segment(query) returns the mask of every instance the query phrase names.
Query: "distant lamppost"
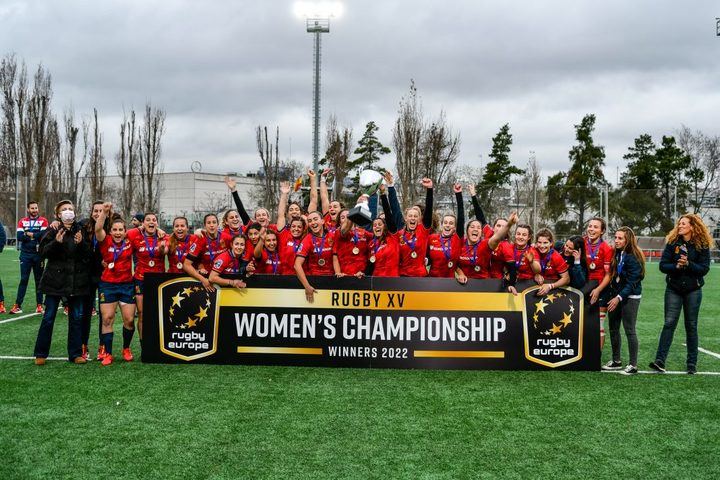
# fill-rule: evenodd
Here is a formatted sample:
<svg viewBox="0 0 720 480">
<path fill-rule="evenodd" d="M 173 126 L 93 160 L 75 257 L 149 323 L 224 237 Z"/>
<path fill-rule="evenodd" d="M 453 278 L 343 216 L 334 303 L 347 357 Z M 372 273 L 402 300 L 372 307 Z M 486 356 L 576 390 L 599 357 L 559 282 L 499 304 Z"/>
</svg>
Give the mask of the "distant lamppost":
<svg viewBox="0 0 720 480">
<path fill-rule="evenodd" d="M 306 29 L 308 33 L 312 33 L 314 38 L 313 85 L 313 145 L 312 149 L 313 163 L 313 170 L 318 172 L 319 152 L 320 118 L 321 74 L 321 33 L 329 33 L 330 29 L 330 18 L 339 16 L 342 12 L 342 4 L 338 2 L 296 2 L 294 8 L 296 15 L 306 19 Z"/>
</svg>

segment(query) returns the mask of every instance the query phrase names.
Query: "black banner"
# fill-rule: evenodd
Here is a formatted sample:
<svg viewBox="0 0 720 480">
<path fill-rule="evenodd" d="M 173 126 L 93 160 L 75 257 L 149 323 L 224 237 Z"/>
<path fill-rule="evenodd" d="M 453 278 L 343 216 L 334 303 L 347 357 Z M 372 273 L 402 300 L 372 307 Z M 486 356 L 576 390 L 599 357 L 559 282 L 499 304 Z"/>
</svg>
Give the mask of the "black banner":
<svg viewBox="0 0 720 480">
<path fill-rule="evenodd" d="M 145 283 L 142 362 L 284 365 L 339 367 L 457 369 L 500 369 L 533 370 L 538 369 L 599 370 L 600 362 L 598 307 L 589 305 L 587 293 L 595 285 L 589 284 L 584 292 L 569 288 L 556 289 L 541 297 L 537 295 L 538 287 L 531 283 L 517 285 L 528 288 L 516 296 L 502 290 L 499 280 L 472 280 L 462 286 L 453 279 L 427 278 L 354 278 L 314 277 L 309 279 L 318 291 L 312 304 L 306 302 L 304 289 L 293 276 L 253 276 L 245 289 L 222 288 L 209 293 L 195 280 L 183 275 L 146 274 Z"/>
</svg>

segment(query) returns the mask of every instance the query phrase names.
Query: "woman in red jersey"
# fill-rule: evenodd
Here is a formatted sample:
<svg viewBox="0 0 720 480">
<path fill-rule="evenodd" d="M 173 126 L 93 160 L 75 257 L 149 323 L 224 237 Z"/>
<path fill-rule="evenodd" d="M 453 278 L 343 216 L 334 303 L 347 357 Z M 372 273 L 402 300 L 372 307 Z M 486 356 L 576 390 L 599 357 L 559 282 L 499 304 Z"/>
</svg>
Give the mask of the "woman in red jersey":
<svg viewBox="0 0 720 480">
<path fill-rule="evenodd" d="M 383 207 L 384 215 L 373 220 L 372 227 L 373 238 L 371 240 L 369 246 L 369 275 L 380 277 L 399 277 L 399 271 L 400 247 L 397 235 L 397 227 L 395 223 L 395 217 L 392 212 L 388 196 L 385 185 L 380 185 L 380 199 Z"/>
<path fill-rule="evenodd" d="M 225 243 L 226 245 L 230 245 L 233 238 L 236 236 L 243 234 L 240 216 L 237 210 L 232 209 L 225 212 L 222 218 L 222 223 L 221 238 Z"/>
<path fill-rule="evenodd" d="M 224 242 L 220 237 L 218 217 L 214 214 L 208 214 L 204 216 L 203 228 L 196 237 L 195 241 L 190 243 L 189 250 L 184 260 L 184 269 L 188 274 L 202 283 L 204 288 L 209 291 L 214 291 L 214 288 L 208 278 L 209 273 L 212 269 L 215 259 L 227 249 Z"/>
<path fill-rule="evenodd" d="M 132 246 L 135 258 L 135 270 L 134 274 L 135 298 L 138 314 L 138 332 L 142 341 L 143 295 L 143 282 L 145 273 L 165 273 L 165 252 L 162 245 L 162 239 L 165 235 L 158 227 L 157 216 L 153 213 L 145 213 L 143 223 L 137 228 L 127 231 L 127 238 Z"/>
<path fill-rule="evenodd" d="M 561 254 L 554 249 L 554 235 L 549 229 L 543 228 L 537 232 L 535 239 L 535 250 L 534 271 L 539 271 L 535 276 L 536 282 L 542 286 L 537 292 L 537 296 L 543 296 L 552 290 L 569 284 L 570 280 L 567 263 Z"/>
<path fill-rule="evenodd" d="M 332 253 L 334 241 L 333 235 L 325 227 L 321 212 L 315 211 L 308 214 L 308 225 L 309 233 L 303 240 L 299 251 L 297 252 L 294 266 L 297 277 L 304 286 L 308 302 L 313 303 L 315 290 L 307 279 L 307 275 L 315 275 L 320 276 L 333 275 Z"/>
<path fill-rule="evenodd" d="M 513 212 L 510 216 L 507 222 L 498 227 L 489 238 L 483 238 L 484 227 L 480 220 L 473 220 L 468 224 L 463 242 L 462 249 L 458 260 L 457 279 L 459 283 L 463 284 L 467 283 L 468 278 L 479 279 L 485 279 L 490 278 L 491 254 L 497 249 L 507 236 L 508 231 L 517 221 L 517 214 Z"/>
<path fill-rule="evenodd" d="M 164 248 L 167 254 L 169 264 L 168 273 L 184 273 L 184 262 L 189 252 L 190 246 L 197 241 L 197 237 L 189 232 L 188 220 L 184 217 L 176 217 L 173 221 L 173 233 L 165 237 Z"/>
<path fill-rule="evenodd" d="M 606 230 L 606 224 L 604 219 L 597 217 L 590 219 L 587 226 L 585 242 L 588 270 L 588 281 L 596 280 L 599 284 L 590 293 L 590 304 L 599 303 L 600 330 L 601 350 L 604 345 L 605 336 L 604 321 L 607 314 L 608 292 L 607 286 L 611 283 L 610 267 L 614 253 L 614 249 L 606 242 L 602 238 Z"/>
<path fill-rule="evenodd" d="M 426 190 L 426 202 L 425 211 L 421 214 L 420 208 L 416 206 L 408 208 L 405 213 L 405 227 L 396 234 L 398 238 L 400 247 L 400 276 L 423 277 L 428 276 L 425 259 L 433 216 L 433 181 L 427 177 L 420 182 Z"/>
<path fill-rule="evenodd" d="M 305 219 L 301 217 L 291 219 L 289 225 L 281 230 L 278 235 L 278 250 L 280 257 L 280 275 L 295 275 L 295 267 L 296 256 L 302 245 L 303 240 L 306 236 L 307 226 Z"/>
<path fill-rule="evenodd" d="M 274 275 L 280 274 L 280 268 L 281 262 L 278 250 L 278 234 L 272 230 L 268 230 L 263 227 L 260 231 L 259 239 L 254 248 L 254 262 L 256 265 L 256 269 L 255 273 L 261 274 Z"/>
<path fill-rule="evenodd" d="M 470 194 L 476 219 L 481 222 L 482 234 L 482 238 L 490 238 L 493 234 L 495 229 L 494 226 L 498 221 L 502 220 L 507 224 L 507 219 L 499 219 L 491 226 L 487 221 L 483 210 L 477 197 L 476 192 L 476 188 L 474 184 L 469 184 L 467 187 Z"/>
<path fill-rule="evenodd" d="M 353 276 L 360 278 L 364 276 L 367 269 L 369 244 L 373 237 L 373 233 L 361 228 L 353 223 L 348 217 L 348 209 L 343 209 L 338 216 L 340 223 L 340 227 L 335 232 L 335 241 L 333 247 L 333 266 L 336 277 Z"/>
<path fill-rule="evenodd" d="M 104 268 L 99 285 L 100 310 L 102 322 L 100 351 L 98 357 L 104 367 L 113 363 L 113 327 L 118 305 L 119 304 L 123 322 L 123 345 L 122 356 L 125 361 L 133 361 L 133 356 L 130 347 L 135 328 L 134 319 L 136 309 L 134 291 L 132 266 L 133 250 L 131 243 L 127 238 L 127 232 L 124 220 L 118 218 L 111 222 L 108 235 L 103 228 L 106 216 L 109 212 L 109 207 L 99 215 L 95 227 L 95 236 L 98 242 Z"/>
<path fill-rule="evenodd" d="M 244 237 L 237 236 L 232 239 L 230 248 L 218 256 L 214 263 L 208 279 L 213 283 L 223 287 L 244 288 L 246 287 L 245 279 L 254 272 L 254 264 L 243 259 L 246 242 Z M 243 277 L 239 279 L 235 277 L 239 275 Z"/>
<path fill-rule="evenodd" d="M 330 200 L 328 192 L 327 181 L 328 175 L 332 173 L 332 169 L 326 169 L 321 173 L 320 182 L 320 199 L 325 225 L 329 232 L 334 233 L 340 226 L 339 213 L 345 208 L 341 201 L 335 200 Z"/>
<path fill-rule="evenodd" d="M 446 214 L 442 216 L 440 224 L 440 232 L 429 235 L 427 255 L 429 262 L 429 276 L 435 277 L 453 278 L 455 273 L 462 248 L 462 243 L 461 236 L 458 232 L 464 232 L 464 209 L 462 193 L 462 186 L 456 182 L 453 188 L 456 197 L 457 211 L 457 216 L 450 214 Z"/>
<path fill-rule="evenodd" d="M 517 291 L 515 287 L 516 280 L 533 280 L 535 273 L 540 273 L 535 271 L 534 263 L 535 259 L 534 252 L 530 244 L 532 236 L 532 228 L 526 224 L 520 224 L 515 228 L 514 240 L 512 244 L 509 243 L 502 245 L 505 250 L 503 257 L 510 258 L 510 262 L 506 262 L 508 274 L 508 291 L 516 295 Z"/>
</svg>

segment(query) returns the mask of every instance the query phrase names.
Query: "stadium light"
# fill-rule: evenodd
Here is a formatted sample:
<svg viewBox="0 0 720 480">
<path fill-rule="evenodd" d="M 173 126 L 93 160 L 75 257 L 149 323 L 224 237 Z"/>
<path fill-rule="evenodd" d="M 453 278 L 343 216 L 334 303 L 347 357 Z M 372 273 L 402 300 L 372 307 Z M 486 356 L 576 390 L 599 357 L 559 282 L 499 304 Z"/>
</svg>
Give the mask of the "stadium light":
<svg viewBox="0 0 720 480">
<path fill-rule="evenodd" d="M 313 89 L 313 170 L 318 172 L 319 150 L 320 110 L 321 78 L 321 33 L 329 33 L 330 29 L 330 18 L 337 18 L 343 13 L 343 5 L 339 2 L 301 2 L 294 3 L 294 11 L 297 16 L 306 20 L 306 31 L 314 35 Z"/>
</svg>

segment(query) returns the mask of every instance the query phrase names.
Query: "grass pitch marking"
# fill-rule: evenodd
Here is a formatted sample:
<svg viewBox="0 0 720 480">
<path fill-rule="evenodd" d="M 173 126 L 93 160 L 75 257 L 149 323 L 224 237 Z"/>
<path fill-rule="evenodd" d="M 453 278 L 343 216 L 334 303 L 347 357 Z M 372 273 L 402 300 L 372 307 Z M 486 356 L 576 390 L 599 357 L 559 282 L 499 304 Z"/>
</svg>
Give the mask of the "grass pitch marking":
<svg viewBox="0 0 720 480">
<path fill-rule="evenodd" d="M 7 323 L 19 320 L 37 315 L 41 315 L 41 313 L 36 312 L 17 317 L 1 320 L 0 323 L 1 324 Z"/>
<path fill-rule="evenodd" d="M 0 355 L 0 360 L 33 360 L 37 357 L 31 356 L 6 356 Z M 68 359 L 63 357 L 47 357 L 46 360 L 53 361 L 60 361 L 58 360 L 68 361 Z"/>
<path fill-rule="evenodd" d="M 720 354 L 710 351 L 700 347 L 698 347 L 698 351 L 712 356 L 716 358 L 720 359 Z M 687 346 L 685 342 L 681 345 L 686 346 Z"/>
</svg>

